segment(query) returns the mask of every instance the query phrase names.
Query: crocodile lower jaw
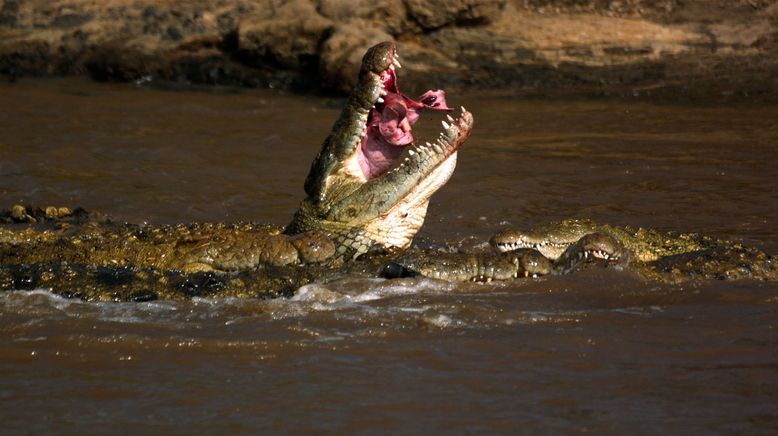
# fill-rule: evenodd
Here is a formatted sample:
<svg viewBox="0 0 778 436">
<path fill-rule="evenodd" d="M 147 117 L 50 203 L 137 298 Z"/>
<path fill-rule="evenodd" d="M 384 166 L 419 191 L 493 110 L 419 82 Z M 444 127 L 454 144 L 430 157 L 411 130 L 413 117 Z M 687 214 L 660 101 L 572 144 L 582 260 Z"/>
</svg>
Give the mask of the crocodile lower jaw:
<svg viewBox="0 0 778 436">
<path fill-rule="evenodd" d="M 416 158 L 421 161 L 428 159 L 435 161 L 434 165 L 424 173 L 416 186 L 383 213 L 378 215 L 366 228 L 367 232 L 382 237 L 385 246 L 390 247 L 407 248 L 415 235 L 423 225 L 430 197 L 448 181 L 453 174 L 456 167 L 459 148 L 469 136 L 473 123 L 472 115 L 462 107 L 462 112 L 457 119 L 449 118 L 449 122 L 443 122 L 444 128 L 439 137 L 434 143 L 428 142 L 418 147 L 409 149 L 409 157 L 389 172 L 402 173 L 406 171 L 405 167 L 412 159 Z"/>
</svg>

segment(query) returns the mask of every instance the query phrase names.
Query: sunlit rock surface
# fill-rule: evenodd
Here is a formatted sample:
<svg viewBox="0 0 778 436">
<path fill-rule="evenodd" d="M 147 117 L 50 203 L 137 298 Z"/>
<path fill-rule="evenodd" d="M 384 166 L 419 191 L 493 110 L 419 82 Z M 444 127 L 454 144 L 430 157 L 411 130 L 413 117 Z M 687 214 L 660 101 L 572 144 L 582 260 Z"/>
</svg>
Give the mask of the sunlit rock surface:
<svg viewBox="0 0 778 436">
<path fill-rule="evenodd" d="M 305 91 L 346 91 L 351 88 L 362 52 L 374 43 L 392 38 L 402 47 L 405 85 L 412 87 L 431 78 L 449 87 L 514 88 L 531 93 L 563 93 L 707 99 L 778 99 L 778 2 L 765 0 L 659 0 L 468 0 L 446 1 L 388 0 L 189 1 L 116 0 L 99 2 L 79 0 L 5 0 L 0 9 L 0 74 L 11 79 L 25 76 L 88 75 L 99 80 L 276 87 Z"/>
</svg>

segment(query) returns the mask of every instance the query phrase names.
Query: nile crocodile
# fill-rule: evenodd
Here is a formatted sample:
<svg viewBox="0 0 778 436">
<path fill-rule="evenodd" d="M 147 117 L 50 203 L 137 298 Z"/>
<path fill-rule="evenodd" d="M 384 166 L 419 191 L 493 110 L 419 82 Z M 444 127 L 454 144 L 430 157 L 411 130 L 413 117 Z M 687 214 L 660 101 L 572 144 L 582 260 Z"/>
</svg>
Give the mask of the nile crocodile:
<svg viewBox="0 0 778 436">
<path fill-rule="evenodd" d="M 649 230 L 633 230 L 569 221 L 534 233 L 497 235 L 493 241 L 499 252 L 460 253 L 410 247 L 413 238 L 423 223 L 431 195 L 447 182 L 454 170 L 459 149 L 473 127 L 473 116 L 463 108 L 456 119 L 447 114 L 440 137 L 421 145 L 415 142 L 411 129 L 422 110 L 450 111 L 442 90 L 428 91 L 414 101 L 398 90 L 396 70 L 400 65 L 394 44 L 386 42 L 370 48 L 363 59 L 358 82 L 311 167 L 305 182 L 306 197 L 286 228 L 249 223 L 152 226 L 117 223 L 104 216 L 79 209 L 15 207 L 0 213 L 0 217 L 0 290 L 46 288 L 58 294 L 90 300 L 136 301 L 207 296 L 268 297 L 288 295 L 307 283 L 334 280 L 344 276 L 397 277 L 417 275 L 452 281 L 491 281 L 569 272 L 593 261 L 633 265 L 648 276 L 662 280 L 699 277 L 775 279 L 775 261 L 757 250 L 696 235 L 663 235 Z M 509 245 L 499 238 L 511 236 Z"/>
<path fill-rule="evenodd" d="M 505 253 L 515 250 L 536 250 L 549 260 L 549 272 L 566 273 L 580 265 L 575 259 L 590 259 L 625 265 L 647 278 L 671 282 L 685 281 L 691 278 L 726 279 L 752 278 L 778 280 L 778 260 L 754 248 L 695 233 L 663 232 L 653 229 L 600 225 L 585 219 L 569 219 L 543 225 L 528 231 L 505 229 L 492 237 L 490 243 L 496 251 Z"/>
</svg>

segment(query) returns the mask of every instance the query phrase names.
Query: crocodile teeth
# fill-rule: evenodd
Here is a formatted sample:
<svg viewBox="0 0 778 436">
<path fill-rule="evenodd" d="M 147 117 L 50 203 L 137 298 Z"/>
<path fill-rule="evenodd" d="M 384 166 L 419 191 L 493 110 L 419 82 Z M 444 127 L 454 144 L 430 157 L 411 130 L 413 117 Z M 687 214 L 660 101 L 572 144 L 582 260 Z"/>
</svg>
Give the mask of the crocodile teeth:
<svg viewBox="0 0 778 436">
<path fill-rule="evenodd" d="M 453 124 L 455 120 L 449 115 L 447 114 L 446 116 L 449 122 Z"/>
<path fill-rule="evenodd" d="M 384 103 L 384 99 L 383 97 L 379 97 L 377 100 L 378 103 Z"/>
<path fill-rule="evenodd" d="M 594 257 L 606 260 L 610 260 L 611 256 L 606 251 L 602 250 L 594 250 L 590 252 L 587 252 L 587 255 L 590 254 Z"/>
<path fill-rule="evenodd" d="M 445 129 L 449 129 L 450 127 L 450 125 L 445 121 L 441 121 L 442 124 Z"/>
<path fill-rule="evenodd" d="M 408 150 L 410 156 L 413 156 L 415 153 L 415 151 L 411 149 Z"/>
</svg>

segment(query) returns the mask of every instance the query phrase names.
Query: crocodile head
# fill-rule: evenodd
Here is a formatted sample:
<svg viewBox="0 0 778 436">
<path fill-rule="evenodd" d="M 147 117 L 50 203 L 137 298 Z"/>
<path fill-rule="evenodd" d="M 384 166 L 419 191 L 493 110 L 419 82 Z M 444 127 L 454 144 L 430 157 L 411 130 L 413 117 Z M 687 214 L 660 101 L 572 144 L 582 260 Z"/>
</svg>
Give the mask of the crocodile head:
<svg viewBox="0 0 778 436">
<path fill-rule="evenodd" d="M 415 141 L 411 129 L 423 110 L 449 111 L 443 90 L 428 91 L 415 100 L 407 97 L 399 91 L 396 72 L 400 67 L 395 45 L 386 41 L 369 49 L 363 59 L 357 84 L 312 165 L 305 183 L 306 197 L 285 232 L 292 234 L 314 230 L 324 232 L 333 239 L 341 256 L 357 256 L 373 247 L 392 248 L 407 248 L 423 223 L 431 195 L 446 183 L 455 169 L 458 150 L 470 133 L 473 123 L 473 116 L 463 108 L 456 120 L 448 114 L 441 133 L 435 140 L 420 144 Z"/>
<path fill-rule="evenodd" d="M 523 231 L 512 229 L 506 229 L 493 236 L 490 240 L 491 245 L 499 252 L 507 252 L 512 250 L 529 248 L 538 250 L 545 256 L 551 259 L 558 259 L 567 248 L 579 241 L 583 236 L 597 231 L 596 226 L 592 221 L 570 219 L 543 225 L 529 231 Z"/>
</svg>

